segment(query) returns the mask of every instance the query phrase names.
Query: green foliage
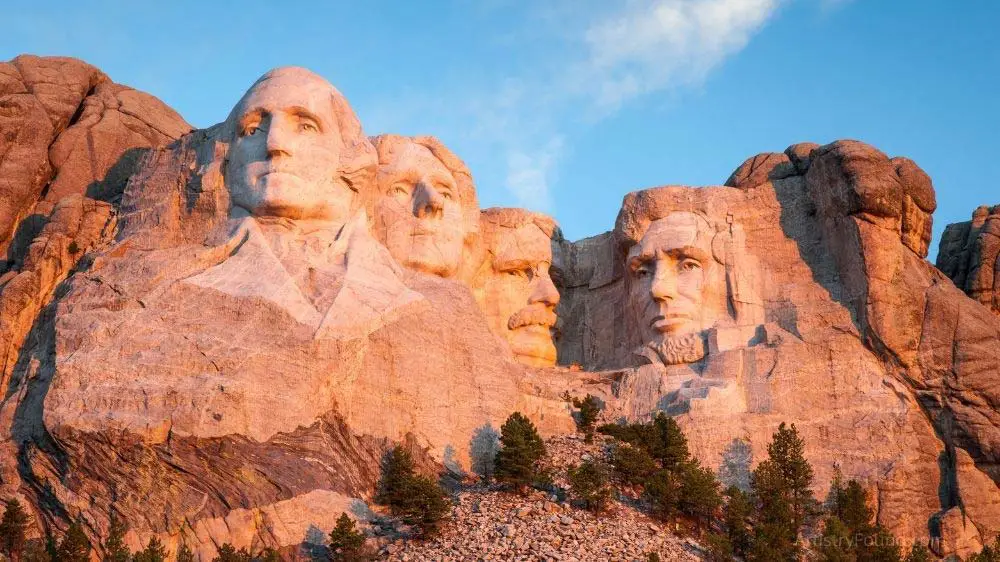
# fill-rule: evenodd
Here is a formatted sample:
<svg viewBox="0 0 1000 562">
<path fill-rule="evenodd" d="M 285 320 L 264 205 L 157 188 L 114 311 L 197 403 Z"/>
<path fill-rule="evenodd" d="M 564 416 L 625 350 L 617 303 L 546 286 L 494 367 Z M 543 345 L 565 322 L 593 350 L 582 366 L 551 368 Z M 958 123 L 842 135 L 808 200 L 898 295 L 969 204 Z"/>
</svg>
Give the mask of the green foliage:
<svg viewBox="0 0 1000 562">
<path fill-rule="evenodd" d="M 846 560 L 862 562 L 899 562 L 902 558 L 902 552 L 895 539 L 886 529 L 874 523 L 874 512 L 868 505 L 867 493 L 857 481 L 851 480 L 845 486 L 838 475 L 832 483 L 828 501 L 828 515 L 824 523 L 824 532 L 820 539 L 820 553 L 826 553 L 823 559 L 833 561 Z M 834 538 L 838 539 L 837 544 L 833 546 Z"/>
<path fill-rule="evenodd" d="M 796 560 L 799 554 L 798 536 L 815 501 L 810 488 L 813 476 L 812 468 L 804 458 L 804 444 L 794 425 L 788 427 L 782 422 L 768 447 L 768 458 L 754 470 L 751 480 L 758 513 L 753 544 L 747 558 L 753 560 Z"/>
<path fill-rule="evenodd" d="M 268 547 L 264 549 L 256 556 L 252 559 L 258 562 L 281 562 L 281 558 L 277 551 L 272 548 Z"/>
<path fill-rule="evenodd" d="M 895 537 L 886 529 L 880 525 L 875 525 L 867 535 L 859 548 L 858 559 L 859 562 L 901 562 L 902 558 L 902 554 L 901 549 Z"/>
<path fill-rule="evenodd" d="M 109 529 L 108 535 L 103 544 L 104 552 L 103 562 L 129 562 L 132 558 L 132 554 L 124 541 L 124 537 L 128 529 L 127 525 L 121 520 L 113 508 L 110 515 Z"/>
<path fill-rule="evenodd" d="M 658 553 L 654 551 L 655 552 L 650 552 L 647 558 L 647 562 L 662 562 Z"/>
<path fill-rule="evenodd" d="M 707 467 L 702 467 L 697 460 L 691 460 L 682 465 L 680 471 L 680 486 L 678 500 L 678 507 L 681 512 L 693 518 L 699 526 L 709 525 L 716 512 L 723 502 L 719 490 L 719 483 L 716 479 L 713 471 Z"/>
<path fill-rule="evenodd" d="M 176 558 L 176 562 L 195 562 L 194 555 L 192 551 L 187 545 L 182 543 L 178 551 Z"/>
<path fill-rule="evenodd" d="M 705 540 L 706 560 L 709 562 L 731 562 L 734 558 L 734 551 L 732 543 L 727 535 L 718 533 L 709 533 Z"/>
<path fill-rule="evenodd" d="M 650 504 L 652 515 L 663 520 L 668 519 L 676 514 L 680 497 L 680 480 L 674 472 L 667 470 L 658 470 L 645 482 L 643 493 L 646 500 Z"/>
<path fill-rule="evenodd" d="M 236 550 L 234 546 L 229 543 L 225 543 L 219 547 L 217 556 L 212 559 L 212 562 L 251 562 L 252 558 L 249 552 L 244 548 Z"/>
<path fill-rule="evenodd" d="M 643 497 L 650 505 L 653 516 L 667 520 L 680 512 L 692 517 L 700 528 L 710 524 L 722 502 L 718 482 L 713 471 L 691 458 L 686 439 L 675 420 L 661 412 L 651 422 L 601 426 L 598 430 L 620 441 L 611 448 L 611 463 L 623 481 L 632 485 L 643 485 Z"/>
<path fill-rule="evenodd" d="M 23 553 L 26 545 L 26 531 L 31 522 L 31 518 L 17 499 L 11 499 L 6 506 L 0 524 L 0 552 L 11 558 L 17 558 Z"/>
<path fill-rule="evenodd" d="M 747 493 L 734 485 L 726 489 L 725 494 L 727 500 L 723 509 L 722 525 L 725 531 L 734 554 L 745 558 L 750 549 L 751 543 L 751 534 L 749 528 L 750 520 L 753 510 L 751 500 Z"/>
<path fill-rule="evenodd" d="M 587 459 L 577 467 L 570 467 L 568 471 L 568 477 L 571 492 L 575 498 L 581 501 L 587 509 L 597 512 L 601 511 L 606 507 L 611 495 L 611 489 L 608 482 L 607 469 L 601 464 Z"/>
<path fill-rule="evenodd" d="M 24 549 L 21 555 L 21 562 L 51 562 L 52 558 L 45 541 L 38 539 L 30 539 L 26 541 Z"/>
<path fill-rule="evenodd" d="M 521 490 L 537 481 L 542 474 L 539 464 L 546 454 L 546 448 L 535 427 L 530 420 L 519 412 L 514 412 L 507 419 L 501 428 L 500 447 L 496 455 L 494 476 L 497 481 L 513 485 L 516 489 Z"/>
<path fill-rule="evenodd" d="M 393 506 L 405 501 L 406 481 L 414 475 L 414 462 L 409 452 L 398 444 L 387 454 L 383 462 L 381 478 L 374 501 L 379 504 Z"/>
<path fill-rule="evenodd" d="M 90 562 L 91 543 L 84 532 L 82 526 L 79 521 L 74 521 L 70 526 L 56 550 L 56 555 L 53 557 L 60 562 Z"/>
<path fill-rule="evenodd" d="M 415 473 L 411 455 L 400 446 L 396 446 L 387 456 L 383 466 L 383 472 L 375 502 L 388 506 L 393 515 L 401 518 L 405 523 L 419 527 L 424 534 L 431 534 L 436 528 L 436 524 L 450 511 L 450 503 L 444 490 L 435 482 L 428 478 Z"/>
<path fill-rule="evenodd" d="M 645 450 L 664 469 L 674 471 L 689 460 L 690 456 L 686 440 L 679 426 L 673 418 L 660 412 L 652 422 L 645 424 L 637 423 L 621 425 L 615 424 L 607 424 L 600 427 L 598 431 L 638 448 Z"/>
<path fill-rule="evenodd" d="M 656 462 L 645 449 L 625 443 L 618 443 L 612 446 L 610 462 L 624 482 L 631 485 L 643 485 L 647 479 L 655 473 L 658 468 Z"/>
<path fill-rule="evenodd" d="M 167 558 L 167 553 L 162 543 L 156 537 L 152 537 L 143 550 L 136 552 L 133 558 L 133 562 L 165 562 Z"/>
<path fill-rule="evenodd" d="M 578 429 L 583 432 L 586 438 L 586 442 L 590 443 L 593 439 L 594 427 L 602 407 L 600 400 L 588 393 L 583 399 L 577 398 L 569 398 L 568 391 L 565 396 L 578 411 L 576 421 Z"/>
<path fill-rule="evenodd" d="M 349 562 L 366 560 L 370 557 L 365 548 L 365 535 L 357 529 L 354 522 L 345 512 L 338 519 L 335 528 L 330 532 L 329 557 L 330 562 Z"/>
<path fill-rule="evenodd" d="M 77 254 L 80 250 L 80 249 L 76 241 L 75 240 L 70 242 L 67 248 L 69 254 L 73 255 Z"/>
<path fill-rule="evenodd" d="M 907 562 L 931 562 L 932 558 L 930 551 L 924 545 L 917 542 L 914 542 L 909 552 L 904 560 Z"/>
<path fill-rule="evenodd" d="M 1000 535 L 995 540 L 993 545 L 985 545 L 982 551 L 979 553 L 971 555 L 966 559 L 966 562 L 1000 562 Z"/>
<path fill-rule="evenodd" d="M 814 546 L 820 561 L 827 562 L 856 562 L 856 556 L 854 538 L 848 526 L 836 517 L 829 517 L 824 521 L 823 532 Z"/>
<path fill-rule="evenodd" d="M 406 482 L 405 488 L 407 495 L 406 499 L 394 505 L 390 505 L 390 512 L 399 517 L 407 524 L 418 526 L 423 534 L 431 534 L 436 531 L 438 523 L 450 511 L 451 505 L 446 493 L 439 484 L 422 475 L 415 475 Z"/>
<path fill-rule="evenodd" d="M 871 525 L 875 513 L 867 504 L 867 494 L 857 481 L 851 479 L 845 487 L 838 476 L 832 483 L 829 498 L 829 508 L 830 515 L 836 517 L 842 521 L 851 534 L 861 532 Z"/>
</svg>

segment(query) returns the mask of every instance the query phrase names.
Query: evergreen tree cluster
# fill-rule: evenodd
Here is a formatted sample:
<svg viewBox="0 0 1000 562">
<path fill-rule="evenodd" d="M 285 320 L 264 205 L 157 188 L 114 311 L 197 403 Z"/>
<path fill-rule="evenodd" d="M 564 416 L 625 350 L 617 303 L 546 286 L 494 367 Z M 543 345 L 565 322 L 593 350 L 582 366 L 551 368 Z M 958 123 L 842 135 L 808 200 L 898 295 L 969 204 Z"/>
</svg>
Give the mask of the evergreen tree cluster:
<svg viewBox="0 0 1000 562">
<path fill-rule="evenodd" d="M 398 517 L 405 523 L 416 527 L 421 534 L 429 535 L 436 531 L 437 525 L 450 510 L 450 501 L 447 494 L 437 482 L 415 472 L 413 458 L 403 447 L 398 445 L 387 454 L 383 464 L 382 476 L 375 499 L 376 503 L 387 506 L 393 516 Z"/>
<path fill-rule="evenodd" d="M 970 556 L 966 559 L 966 562 L 1000 562 L 1000 536 L 998 536 L 992 545 L 985 545 L 980 553 L 974 554 Z"/>
<path fill-rule="evenodd" d="M 519 492 L 523 492 L 527 487 L 548 481 L 548 477 L 541 464 L 547 453 L 545 445 L 533 423 L 525 416 L 519 412 L 513 412 L 501 427 L 500 447 L 496 454 L 495 461 L 494 477 L 499 482 L 511 485 Z"/>
<path fill-rule="evenodd" d="M 675 420 L 661 412 L 650 423 L 610 424 L 601 426 L 598 431 L 614 438 L 616 442 L 611 448 L 611 463 L 623 483 L 642 488 L 643 496 L 649 504 L 653 515 L 665 520 L 682 514 L 692 519 L 699 529 L 710 524 L 722 501 L 719 491 L 719 484 L 710 468 L 702 466 L 699 461 L 690 455 L 685 436 Z"/>
<path fill-rule="evenodd" d="M 562 397 L 578 410 L 574 418 L 578 428 L 585 436 L 585 442 L 590 444 L 593 440 L 595 427 L 600 412 L 603 408 L 601 401 L 593 395 L 588 394 L 582 399 L 574 397 L 570 397 L 567 391 Z"/>
</svg>

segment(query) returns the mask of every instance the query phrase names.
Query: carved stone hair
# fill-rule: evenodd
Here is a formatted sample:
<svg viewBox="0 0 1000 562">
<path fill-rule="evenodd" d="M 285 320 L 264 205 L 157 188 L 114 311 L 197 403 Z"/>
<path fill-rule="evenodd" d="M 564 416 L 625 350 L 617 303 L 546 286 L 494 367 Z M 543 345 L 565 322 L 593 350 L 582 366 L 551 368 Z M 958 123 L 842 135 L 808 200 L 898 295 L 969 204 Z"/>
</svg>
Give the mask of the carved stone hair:
<svg viewBox="0 0 1000 562">
<path fill-rule="evenodd" d="M 716 198 L 710 197 L 707 191 L 693 190 L 685 187 L 665 186 L 633 192 L 626 195 L 616 221 L 614 235 L 619 255 L 616 274 L 623 274 L 624 258 L 630 249 L 642 239 L 652 222 L 665 218 L 672 213 L 687 212 L 704 219 L 705 225 L 712 233 L 711 247 L 714 260 L 725 267 L 728 298 L 732 314 L 738 325 L 752 325 L 764 323 L 764 311 L 761 293 L 758 261 L 746 251 L 745 233 L 740 225 L 735 223 L 724 207 L 713 206 Z"/>
<path fill-rule="evenodd" d="M 550 238 L 562 240 L 562 233 L 554 219 L 546 215 L 521 208 L 502 208 L 494 207 L 483 210 L 480 215 L 481 222 L 495 227 L 517 229 L 530 224 L 534 224 Z M 484 245 L 489 245 L 491 241 L 487 239 L 491 234 L 494 229 L 483 229 Z"/>
</svg>

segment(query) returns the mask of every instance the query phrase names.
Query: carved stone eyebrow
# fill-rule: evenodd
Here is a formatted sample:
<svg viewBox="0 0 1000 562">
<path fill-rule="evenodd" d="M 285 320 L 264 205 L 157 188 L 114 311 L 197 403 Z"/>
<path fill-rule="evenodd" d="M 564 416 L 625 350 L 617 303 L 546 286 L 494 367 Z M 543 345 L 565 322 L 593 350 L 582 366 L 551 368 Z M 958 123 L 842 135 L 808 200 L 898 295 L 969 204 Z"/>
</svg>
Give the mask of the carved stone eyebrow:
<svg viewBox="0 0 1000 562">
<path fill-rule="evenodd" d="M 299 106 L 293 106 L 286 109 L 287 112 L 301 119 L 303 118 L 314 122 L 321 131 L 325 128 L 322 119 L 317 115 L 305 107 Z"/>
<path fill-rule="evenodd" d="M 260 119 L 266 114 L 266 110 L 259 107 L 255 107 L 248 110 L 241 115 L 238 120 L 238 124 L 240 128 L 244 127 L 249 121 L 256 119 Z"/>
</svg>

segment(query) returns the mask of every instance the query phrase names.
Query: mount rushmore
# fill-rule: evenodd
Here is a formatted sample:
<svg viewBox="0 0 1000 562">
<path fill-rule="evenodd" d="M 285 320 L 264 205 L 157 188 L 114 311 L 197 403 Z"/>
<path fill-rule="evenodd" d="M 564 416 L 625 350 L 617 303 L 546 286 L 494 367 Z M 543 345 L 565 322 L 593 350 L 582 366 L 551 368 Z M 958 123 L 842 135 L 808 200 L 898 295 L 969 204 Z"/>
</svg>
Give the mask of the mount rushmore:
<svg viewBox="0 0 1000 562">
<path fill-rule="evenodd" d="M 577 241 L 566 241 L 552 217 L 520 208 L 479 208 L 473 175 L 459 157 L 434 137 L 368 136 L 345 98 L 325 79 L 303 68 L 274 68 L 251 86 L 220 124 L 196 130 L 154 97 L 117 84 L 95 68 L 71 58 L 21 56 L 0 67 L 0 368 L 0 496 L 22 498 L 40 524 L 61 529 L 78 516 L 95 536 L 106 530 L 112 506 L 132 522 L 131 543 L 159 536 L 171 551 L 182 541 L 208 556 L 218 544 L 284 546 L 299 544 L 312 526 L 329 532 L 337 515 L 371 499 L 380 456 L 395 443 L 409 443 L 428 462 L 460 474 L 473 472 L 481 443 L 515 410 L 526 414 L 547 435 L 574 431 L 564 393 L 600 397 L 607 421 L 646 419 L 660 410 L 676 417 L 699 459 L 716 468 L 741 446 L 751 450 L 744 471 L 760 458 L 780 421 L 797 424 L 821 495 L 837 471 L 866 484 L 880 520 L 905 543 L 936 539 L 942 552 L 970 552 L 1000 533 L 1000 317 L 997 312 L 997 214 L 984 207 L 969 222 L 947 227 L 936 267 L 927 261 L 935 194 L 930 178 L 914 163 L 859 142 L 803 143 L 751 157 L 721 186 L 658 186 L 625 194 L 613 231 Z"/>
</svg>

